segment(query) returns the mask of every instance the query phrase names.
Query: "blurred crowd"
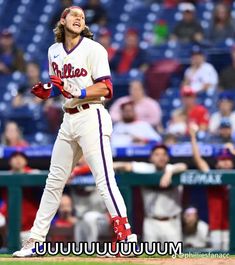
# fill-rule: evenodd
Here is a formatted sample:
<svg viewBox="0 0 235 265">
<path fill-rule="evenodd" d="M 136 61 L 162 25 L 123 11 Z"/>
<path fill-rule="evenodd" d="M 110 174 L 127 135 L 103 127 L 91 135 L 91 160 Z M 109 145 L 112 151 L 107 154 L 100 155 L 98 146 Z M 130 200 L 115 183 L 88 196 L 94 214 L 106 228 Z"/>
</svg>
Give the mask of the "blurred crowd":
<svg viewBox="0 0 235 265">
<path fill-rule="evenodd" d="M 84 7 L 87 17 L 87 22 L 90 26 L 95 25 L 100 26 L 94 38 L 107 49 L 115 87 L 113 101 L 107 102 L 114 124 L 113 144 L 115 147 L 136 144 L 144 144 L 150 141 L 159 142 L 166 137 L 170 136 L 175 142 L 188 140 L 188 124 L 192 121 L 198 124 L 200 131 L 198 135 L 202 141 L 223 142 L 234 139 L 234 127 L 233 122 L 234 116 L 233 107 L 235 74 L 235 46 L 231 43 L 230 47 L 231 63 L 218 71 L 207 59 L 207 50 L 213 44 L 234 39 L 234 22 L 230 12 L 229 1 L 220 1 L 215 5 L 210 25 L 207 31 L 203 29 L 197 18 L 197 6 L 191 1 L 179 4 L 178 8 L 182 15 L 181 19 L 169 33 L 160 41 L 169 45 L 190 43 L 190 61 L 186 63 L 178 62 L 181 66 L 181 70 L 171 64 L 176 60 L 157 61 L 153 64 L 149 60 L 148 50 L 141 48 L 138 28 L 127 28 L 124 37 L 123 45 L 118 48 L 113 45 L 113 37 L 108 25 L 109 17 L 99 0 L 89 0 Z M 41 143 L 52 143 L 61 122 L 63 113 L 61 109 L 62 99 L 58 98 L 48 100 L 44 102 L 30 94 L 30 88 L 40 81 L 47 81 L 42 74 L 46 68 L 46 63 L 42 65 L 35 61 L 25 61 L 23 51 L 19 49 L 10 30 L 4 28 L 0 35 L 0 76 L 12 74 L 17 71 L 22 73 L 22 77 L 18 83 L 18 87 L 1 121 L 1 128 L 4 139 L 8 120 L 14 120 L 19 126 L 30 144 L 37 143 L 36 131 L 44 132 L 45 138 Z M 166 75 L 177 76 L 177 84 L 173 91 L 180 102 L 171 108 L 167 107 L 167 112 L 170 111 L 166 120 L 164 109 L 165 105 L 161 104 L 161 99 L 167 95 L 168 85 L 164 80 Z M 115 84 L 116 76 L 126 78 L 128 84 L 127 94 L 119 90 L 120 86 Z M 35 127 L 30 129 L 20 118 L 32 114 L 34 119 L 40 120 L 39 124 L 35 121 Z M 53 29 L 60 12 L 64 7 L 71 5 L 72 1 L 61 1 L 61 8 L 52 19 L 50 25 Z M 176 5 L 174 1 L 162 1 L 167 8 Z M 146 127 L 147 132 L 145 136 L 141 135 L 139 127 Z M 152 34 L 156 39 L 161 31 L 155 29 Z M 155 71 L 155 79 L 148 78 Z M 154 48 L 158 49 L 159 43 L 153 43 Z M 132 114 L 129 106 L 133 105 Z M 19 118 L 16 117 L 15 112 L 19 113 Z M 134 75 L 129 74 L 136 70 Z M 124 105 L 128 102 L 129 107 Z M 122 96 L 117 98 L 116 94 Z"/>
<path fill-rule="evenodd" d="M 200 250 L 204 249 L 228 251 L 230 239 L 229 228 L 229 187 L 225 185 L 221 186 L 206 186 L 206 201 L 208 212 L 208 223 L 200 218 L 200 207 L 193 205 L 187 197 L 187 188 L 182 186 L 175 186 L 171 185 L 174 174 L 186 172 L 188 168 L 187 162 L 171 163 L 168 146 L 162 144 L 153 146 L 147 162 L 125 161 L 114 161 L 114 169 L 117 174 L 121 172 L 130 172 L 144 174 L 162 173 L 159 186 L 153 187 L 146 186 L 135 188 L 133 209 L 138 209 L 133 216 L 138 216 L 133 223 L 135 231 L 141 240 L 148 242 L 183 242 L 185 248 Z M 78 243 L 86 241 L 90 244 L 94 241 L 109 241 L 113 238 L 111 222 L 111 218 L 101 198 L 98 194 L 95 186 L 72 185 L 73 179 L 91 175 L 91 171 L 83 157 L 73 170 L 70 177 L 67 181 L 67 185 L 61 200 L 60 206 L 51 226 L 47 239 L 52 242 L 60 241 L 67 242 L 74 241 Z M 20 237 L 22 241 L 27 239 L 36 214 L 42 189 L 29 187 L 24 187 L 23 192 L 21 230 Z M 28 158 L 23 152 L 14 151 L 9 158 L 9 173 L 25 174 L 41 172 L 29 166 Z M 193 152 L 193 158 L 196 168 L 206 173 L 210 170 L 209 164 L 200 156 L 199 146 L 196 138 L 197 128 L 195 124 L 191 124 L 189 129 L 189 133 Z M 233 155 L 235 151 L 233 145 L 227 145 L 215 156 L 215 169 L 224 170 L 230 170 L 234 169 Z M 8 215 L 7 198 L 7 192 L 5 188 L 1 190 L 0 213 L 0 239 L 1 246 L 6 246 L 6 236 Z"/>
<path fill-rule="evenodd" d="M 117 48 L 113 43 L 113 37 L 109 25 L 110 18 L 100 0 L 88 0 L 83 7 L 86 13 L 87 23 L 91 28 L 97 25 L 98 30 L 94 38 L 106 48 L 114 81 L 114 99 L 107 103 L 113 122 L 113 131 L 111 142 L 114 148 L 123 147 L 153 145 L 148 162 L 115 162 L 114 167 L 117 172 L 122 171 L 146 174 L 159 171 L 163 173 L 158 187 L 142 187 L 136 192 L 141 198 L 139 203 L 143 206 L 140 214 L 138 235 L 145 241 L 171 241 L 175 242 L 182 241 L 187 248 L 209 248 L 215 250 L 229 250 L 228 186 L 211 187 L 206 189 L 208 209 L 208 223 L 200 218 L 200 207 L 191 204 L 187 201 L 184 188 L 171 186 L 171 181 L 174 174 L 186 171 L 188 167 L 187 163 L 170 163 L 169 148 L 172 144 L 190 141 L 192 146 L 195 168 L 207 173 L 210 169 L 209 164 L 201 157 L 197 141 L 214 144 L 221 144 L 222 149 L 215 159 L 215 169 L 230 170 L 234 168 L 231 142 L 235 142 L 235 112 L 234 108 L 235 82 L 235 22 L 231 13 L 232 1 L 216 1 L 208 28 L 203 28 L 197 15 L 197 5 L 207 1 L 145 0 L 146 5 L 156 3 L 168 8 L 178 8 L 182 17 L 171 30 L 166 21 L 159 20 L 155 22 L 151 36 L 148 40 L 156 50 L 162 45 L 190 45 L 190 54 L 188 63 L 173 60 L 150 62 L 148 50 L 141 48 L 138 29 L 130 27 L 125 30 L 123 45 Z M 14 39 L 14 34 L 8 29 L 3 29 L 0 34 L 0 78 L 20 71 L 22 77 L 0 124 L 2 131 L 0 145 L 19 148 L 37 144 L 38 135 L 31 133 L 36 129 L 45 133 L 39 144 L 52 144 L 63 117 L 62 105 L 63 101 L 61 97 L 43 101 L 30 94 L 30 88 L 40 81 L 47 81 L 43 72 L 48 69 L 46 65 L 33 60 L 28 61 Z M 106 241 L 112 238 L 110 218 L 94 187 L 71 186 L 67 187 L 48 237 L 52 241 Z M 23 197 L 21 238 L 26 239 L 38 207 L 41 189 L 24 188 Z M 207 50 L 226 41 L 229 45 L 231 63 L 219 70 L 207 59 Z M 17 151 L 12 153 L 9 159 L 9 170 L 13 173 L 33 173 L 39 171 L 29 167 L 28 158 L 23 152 Z M 169 83 L 165 81 L 169 78 L 176 78 L 175 98 L 179 103 L 171 109 L 167 120 L 163 119 L 164 114 L 170 110 L 161 104 L 162 97 L 167 97 Z M 6 190 L 1 190 L 0 211 L 0 234 L 4 235 L 0 240 L 0 245 L 6 245 L 7 195 Z M 85 161 L 81 160 L 72 173 L 68 183 L 76 176 L 91 174 Z M 72 5 L 74 1 L 62 0 L 58 12 L 52 18 L 48 26 L 53 29 L 63 9 Z M 36 126 L 23 123 L 21 118 L 29 113 L 43 122 Z M 121 87 L 115 84 L 116 77 L 126 78 L 128 85 L 127 93 L 117 90 Z M 116 89 L 120 97 L 115 96 Z"/>
</svg>

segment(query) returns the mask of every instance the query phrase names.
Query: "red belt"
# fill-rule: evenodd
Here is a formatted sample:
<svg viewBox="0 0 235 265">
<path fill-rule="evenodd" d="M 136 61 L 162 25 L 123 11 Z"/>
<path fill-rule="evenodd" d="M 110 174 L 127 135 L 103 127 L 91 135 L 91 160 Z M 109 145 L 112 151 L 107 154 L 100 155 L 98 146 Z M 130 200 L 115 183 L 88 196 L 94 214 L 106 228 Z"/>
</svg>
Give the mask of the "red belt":
<svg viewBox="0 0 235 265">
<path fill-rule="evenodd" d="M 64 111 L 67 113 L 71 114 L 75 114 L 82 111 L 83 110 L 88 109 L 90 108 L 89 103 L 88 105 L 87 103 L 79 106 L 81 109 L 78 109 L 78 107 L 72 108 L 64 108 Z"/>
</svg>

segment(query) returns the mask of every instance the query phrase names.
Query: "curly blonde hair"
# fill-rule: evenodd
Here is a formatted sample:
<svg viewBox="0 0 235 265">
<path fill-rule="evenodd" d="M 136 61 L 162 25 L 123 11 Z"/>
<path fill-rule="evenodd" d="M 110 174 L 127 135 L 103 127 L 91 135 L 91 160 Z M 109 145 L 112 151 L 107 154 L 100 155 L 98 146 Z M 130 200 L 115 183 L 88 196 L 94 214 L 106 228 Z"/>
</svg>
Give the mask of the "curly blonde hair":
<svg viewBox="0 0 235 265">
<path fill-rule="evenodd" d="M 60 21 L 58 21 L 56 26 L 54 30 L 53 30 L 55 37 L 55 42 L 61 43 L 60 42 L 64 43 L 65 41 L 65 34 L 64 25 L 62 25 Z M 84 30 L 79 34 L 82 36 L 93 40 L 93 37 L 94 35 L 90 30 L 88 26 L 85 26 Z"/>
</svg>

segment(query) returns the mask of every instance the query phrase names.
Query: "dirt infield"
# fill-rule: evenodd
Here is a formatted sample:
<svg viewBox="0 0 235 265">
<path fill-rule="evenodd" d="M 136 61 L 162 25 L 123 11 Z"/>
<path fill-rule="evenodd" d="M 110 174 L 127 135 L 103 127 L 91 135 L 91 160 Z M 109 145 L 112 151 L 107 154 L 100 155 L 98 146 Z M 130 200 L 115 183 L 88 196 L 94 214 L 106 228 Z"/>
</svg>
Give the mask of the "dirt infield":
<svg viewBox="0 0 235 265">
<path fill-rule="evenodd" d="M 84 264 L 88 263 L 107 264 L 111 263 L 116 264 L 138 264 L 170 265 L 174 264 L 175 265 L 209 265 L 207 264 L 214 265 L 223 265 L 227 264 L 231 265 L 235 265 L 235 258 L 176 258 L 175 259 L 171 258 L 98 258 L 94 257 L 94 258 L 70 257 L 38 257 L 34 258 L 22 258 L 18 259 L 14 258 L 0 258 L 0 264 L 13 264 L 24 262 L 24 264 L 30 264 L 44 263 L 48 264 L 53 263 L 61 263 L 67 264 L 76 262 L 77 263 Z"/>
</svg>

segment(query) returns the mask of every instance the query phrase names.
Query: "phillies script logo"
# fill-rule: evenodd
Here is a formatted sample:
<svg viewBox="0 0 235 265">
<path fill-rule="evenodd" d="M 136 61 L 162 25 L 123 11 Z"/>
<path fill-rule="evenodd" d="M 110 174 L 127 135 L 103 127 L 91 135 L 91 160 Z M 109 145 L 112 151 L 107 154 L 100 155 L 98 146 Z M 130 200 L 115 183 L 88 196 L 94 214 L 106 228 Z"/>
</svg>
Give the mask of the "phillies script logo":
<svg viewBox="0 0 235 265">
<path fill-rule="evenodd" d="M 52 67 L 54 71 L 57 76 L 63 79 L 64 78 L 71 78 L 78 77 L 82 76 L 83 77 L 87 76 L 87 70 L 83 68 L 78 68 L 74 69 L 74 68 L 70 63 L 68 64 L 64 64 L 64 65 L 61 72 L 61 70 L 59 70 L 58 64 L 54 62 L 52 62 Z"/>
</svg>

